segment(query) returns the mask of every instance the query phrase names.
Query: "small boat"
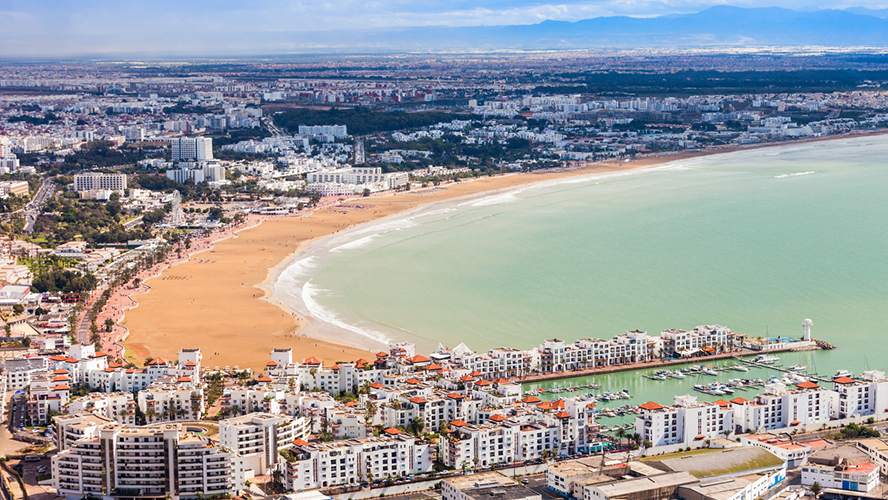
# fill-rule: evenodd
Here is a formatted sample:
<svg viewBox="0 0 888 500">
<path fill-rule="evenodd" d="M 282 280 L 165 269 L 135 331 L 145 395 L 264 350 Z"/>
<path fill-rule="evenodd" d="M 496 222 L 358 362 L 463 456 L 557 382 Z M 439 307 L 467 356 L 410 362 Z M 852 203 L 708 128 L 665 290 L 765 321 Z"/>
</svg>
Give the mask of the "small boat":
<svg viewBox="0 0 888 500">
<path fill-rule="evenodd" d="M 704 385 L 698 384 L 697 384 L 693 386 L 693 389 L 701 392 L 705 392 L 707 389 Z"/>
<path fill-rule="evenodd" d="M 716 388 L 710 388 L 704 392 L 708 393 L 706 394 L 715 395 L 723 395 L 726 393 Z"/>
<path fill-rule="evenodd" d="M 726 394 L 733 394 L 734 392 L 735 391 L 731 389 L 726 386 L 722 385 L 724 386 L 721 386 L 717 389 L 719 390 Z"/>
<path fill-rule="evenodd" d="M 732 368 L 733 370 L 743 372 L 747 372 L 749 371 L 747 367 L 743 365 L 735 364 Z"/>
<path fill-rule="evenodd" d="M 687 377 L 681 372 L 682 371 L 677 370 L 676 371 L 672 373 L 672 378 L 679 379 L 683 379 Z"/>
<path fill-rule="evenodd" d="M 711 368 L 707 367 L 703 370 L 703 372 L 704 374 L 713 376 L 717 376 L 718 374 L 718 372 L 717 372 Z"/>
<path fill-rule="evenodd" d="M 801 371 L 805 370 L 806 366 L 800 365 L 801 364 L 797 364 L 788 368 L 789 370 L 794 372 Z"/>
<path fill-rule="evenodd" d="M 852 377 L 852 373 L 847 370 L 841 369 L 839 371 L 838 369 L 836 373 L 833 377 L 833 379 L 843 377 Z"/>
</svg>

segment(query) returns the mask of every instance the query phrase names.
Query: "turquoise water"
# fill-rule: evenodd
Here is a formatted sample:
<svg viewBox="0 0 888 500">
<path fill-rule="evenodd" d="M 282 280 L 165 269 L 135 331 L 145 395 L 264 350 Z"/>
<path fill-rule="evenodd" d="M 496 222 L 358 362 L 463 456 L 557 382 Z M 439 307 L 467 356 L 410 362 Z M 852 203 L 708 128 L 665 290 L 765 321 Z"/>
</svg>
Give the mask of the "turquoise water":
<svg viewBox="0 0 888 500">
<path fill-rule="evenodd" d="M 609 337 L 636 328 L 655 334 L 664 329 L 719 323 L 751 336 L 800 336 L 802 319 L 812 318 L 814 335 L 839 346 L 838 350 L 810 355 L 803 363 L 829 374 L 842 367 L 857 373 L 866 368 L 888 368 L 885 337 L 888 314 L 888 175 L 885 159 L 888 137 L 825 142 L 748 151 L 682 161 L 648 170 L 548 183 L 428 209 L 337 236 L 301 256 L 275 283 L 275 298 L 333 328 L 351 341 L 407 340 L 417 343 L 418 352 L 430 352 L 440 342 L 451 347 L 463 341 L 477 352 L 503 345 L 529 349 L 547 338 Z M 606 376 L 605 389 L 629 389 L 641 398 L 669 400 L 680 385 L 690 391 L 691 381 L 652 382 L 631 373 Z M 784 355 L 786 366 L 799 362 L 799 354 Z M 747 377 L 736 371 L 727 378 Z"/>
</svg>

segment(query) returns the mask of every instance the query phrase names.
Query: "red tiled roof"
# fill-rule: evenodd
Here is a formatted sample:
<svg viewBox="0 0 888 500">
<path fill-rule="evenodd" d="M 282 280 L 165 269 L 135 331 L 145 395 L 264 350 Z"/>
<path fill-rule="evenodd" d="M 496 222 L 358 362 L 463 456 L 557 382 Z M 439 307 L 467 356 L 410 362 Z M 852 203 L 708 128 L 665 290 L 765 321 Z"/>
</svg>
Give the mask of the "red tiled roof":
<svg viewBox="0 0 888 500">
<path fill-rule="evenodd" d="M 446 396 L 452 399 L 460 399 L 464 398 L 464 396 L 460 394 L 456 393 L 451 393 Z"/>
<path fill-rule="evenodd" d="M 474 381 L 473 377 L 467 375 L 460 377 L 460 381 L 467 382 Z"/>
<path fill-rule="evenodd" d="M 490 420 L 499 422 L 507 420 L 506 419 L 506 417 L 500 414 L 494 414 L 489 417 Z"/>
<path fill-rule="evenodd" d="M 148 363 L 149 366 L 158 365 L 166 365 L 167 363 L 168 362 L 164 359 L 159 357 L 152 360 L 152 361 Z"/>
<path fill-rule="evenodd" d="M 340 368 L 341 367 L 337 364 L 335 364 L 331 366 L 331 369 L 335 370 L 339 370 Z"/>
<path fill-rule="evenodd" d="M 731 403 L 725 400 L 723 400 L 721 399 L 716 401 L 713 403 L 721 407 L 730 407 L 731 405 Z"/>
<path fill-rule="evenodd" d="M 310 365 L 319 365 L 323 362 L 317 358 L 315 357 L 310 357 L 310 358 L 303 360 L 303 364 Z"/>
<path fill-rule="evenodd" d="M 189 377 L 179 377 L 177 380 L 177 382 L 192 382 L 192 379 Z"/>
<path fill-rule="evenodd" d="M 70 387 L 66 385 L 60 385 L 53 387 L 52 391 L 70 390 Z"/>
<path fill-rule="evenodd" d="M 537 405 L 537 407 L 543 410 L 551 410 L 556 408 L 556 405 L 550 401 L 543 401 Z"/>
<path fill-rule="evenodd" d="M 343 406 L 350 407 L 354 407 L 359 405 L 359 403 L 354 401 L 350 401 L 352 402 L 348 402 Z"/>
<path fill-rule="evenodd" d="M 657 410 L 662 409 L 665 407 L 655 402 L 651 401 L 650 401 L 639 406 L 639 408 L 647 410 Z"/>
<path fill-rule="evenodd" d="M 57 376 L 52 379 L 52 382 L 57 382 L 68 381 L 70 380 L 69 377 L 65 376 Z"/>
<path fill-rule="evenodd" d="M 386 434 L 395 435 L 403 433 L 404 432 L 400 430 L 395 428 L 389 428 L 384 431 Z"/>
<path fill-rule="evenodd" d="M 839 384 L 848 384 L 856 382 L 855 380 L 845 376 L 842 377 L 836 378 L 832 381 Z"/>
<path fill-rule="evenodd" d="M 93 357 L 95 358 L 99 357 L 103 357 L 107 356 L 107 354 L 103 352 L 96 352 L 94 356 Z"/>
<path fill-rule="evenodd" d="M 384 385 L 377 382 L 375 382 L 371 384 L 370 383 L 370 387 L 376 389 L 382 388 L 386 387 Z"/>
<path fill-rule="evenodd" d="M 410 399 L 411 402 L 417 404 L 423 404 L 428 403 L 428 401 L 424 399 L 419 397 L 415 397 Z"/>
<path fill-rule="evenodd" d="M 466 422 L 459 420 L 454 420 L 450 422 L 450 425 L 454 427 L 460 427 L 468 425 Z"/>
<path fill-rule="evenodd" d="M 797 384 L 796 383 L 796 387 L 803 389 L 812 389 L 819 388 L 819 385 L 810 381 L 804 381 L 804 382 Z"/>
<path fill-rule="evenodd" d="M 526 404 L 531 404 L 538 403 L 542 401 L 541 399 L 534 396 L 528 396 L 523 399 L 520 401 Z"/>
<path fill-rule="evenodd" d="M 743 398 L 739 397 L 731 400 L 730 402 L 735 404 L 742 405 L 748 404 L 749 402 Z"/>
<path fill-rule="evenodd" d="M 271 382 L 274 380 L 270 377 L 266 376 L 262 376 L 257 379 L 259 383 L 260 382 Z"/>
<path fill-rule="evenodd" d="M 278 366 L 279 364 L 277 362 L 273 361 L 269 361 L 266 365 L 267 366 Z"/>
<path fill-rule="evenodd" d="M 50 359 L 54 361 L 64 361 L 68 358 L 67 357 L 62 355 L 58 355 L 56 356 L 52 356 Z"/>
<path fill-rule="evenodd" d="M 53 370 L 53 374 L 65 374 L 69 373 L 69 371 L 64 369 L 59 369 L 54 371 Z"/>
<path fill-rule="evenodd" d="M 442 367 L 436 364 L 431 364 L 426 367 L 427 370 L 432 371 L 440 370 Z"/>
<path fill-rule="evenodd" d="M 111 367 L 104 369 L 103 372 L 108 373 L 114 372 L 117 371 L 113 368 L 109 368 Z"/>
<path fill-rule="evenodd" d="M 306 446 L 310 444 L 306 441 L 302 439 L 297 439 L 293 441 L 293 444 L 297 446 Z"/>
<path fill-rule="evenodd" d="M 482 380 L 477 382 L 476 381 L 475 385 L 480 386 L 486 386 L 491 385 L 491 383 L 490 381 Z"/>
<path fill-rule="evenodd" d="M 477 371 L 474 371 L 469 374 L 469 375 L 473 377 L 479 377 L 483 375 L 483 374 Z"/>
<path fill-rule="evenodd" d="M 419 380 L 415 378 L 409 378 L 411 379 L 407 379 L 405 382 L 409 384 L 419 384 L 423 383 Z"/>
<path fill-rule="evenodd" d="M 383 357 L 387 357 L 389 354 L 383 351 L 381 351 L 375 354 L 379 358 Z"/>
<path fill-rule="evenodd" d="M 109 363 L 108 367 L 111 368 L 119 368 L 123 366 L 122 364 L 116 363 Z"/>
<path fill-rule="evenodd" d="M 408 360 L 414 363 L 421 363 L 430 362 L 431 360 L 421 355 L 416 355 Z"/>
<path fill-rule="evenodd" d="M 562 411 L 554 415 L 559 418 L 569 418 L 570 416 L 570 414 L 566 412 Z"/>
</svg>

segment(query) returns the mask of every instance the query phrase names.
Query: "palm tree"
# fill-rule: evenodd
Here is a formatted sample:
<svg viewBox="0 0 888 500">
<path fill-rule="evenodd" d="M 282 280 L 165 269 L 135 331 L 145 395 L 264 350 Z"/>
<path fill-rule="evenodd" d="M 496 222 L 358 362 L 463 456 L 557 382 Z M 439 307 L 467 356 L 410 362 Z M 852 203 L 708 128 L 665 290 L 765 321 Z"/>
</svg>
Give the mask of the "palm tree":
<svg viewBox="0 0 888 500">
<path fill-rule="evenodd" d="M 618 441 L 618 443 L 629 436 L 629 434 L 627 430 L 621 427 L 616 430 L 615 435 Z"/>
<path fill-rule="evenodd" d="M 817 499 L 822 489 L 821 485 L 817 482 L 815 482 L 811 485 L 810 490 L 814 496 L 815 500 Z"/>
</svg>

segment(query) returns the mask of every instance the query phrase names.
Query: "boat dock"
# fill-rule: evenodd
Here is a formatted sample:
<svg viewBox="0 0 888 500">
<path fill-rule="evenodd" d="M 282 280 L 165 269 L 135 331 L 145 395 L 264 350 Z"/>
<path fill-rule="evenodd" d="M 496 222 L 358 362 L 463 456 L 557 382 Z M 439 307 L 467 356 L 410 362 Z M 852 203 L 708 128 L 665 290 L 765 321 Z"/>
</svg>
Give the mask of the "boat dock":
<svg viewBox="0 0 888 500">
<path fill-rule="evenodd" d="M 824 378 L 816 374 L 792 371 L 779 365 L 760 363 L 750 360 L 746 360 L 736 356 L 734 359 L 748 365 L 760 368 L 765 368 L 787 373 L 797 373 L 809 379 L 825 383 L 830 383 L 834 380 L 830 378 Z"/>
</svg>

